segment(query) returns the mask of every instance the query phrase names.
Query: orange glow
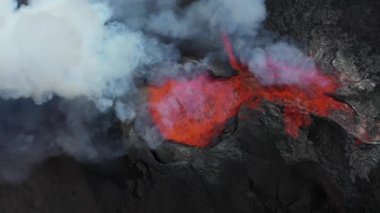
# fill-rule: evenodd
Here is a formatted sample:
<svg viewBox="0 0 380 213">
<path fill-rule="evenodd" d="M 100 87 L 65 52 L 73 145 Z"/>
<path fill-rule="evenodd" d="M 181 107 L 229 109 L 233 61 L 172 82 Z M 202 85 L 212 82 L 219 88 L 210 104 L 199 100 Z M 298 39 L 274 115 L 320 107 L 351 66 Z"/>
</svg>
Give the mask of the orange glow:
<svg viewBox="0 0 380 213">
<path fill-rule="evenodd" d="M 327 116 L 332 110 L 341 110 L 348 111 L 349 109 L 346 105 L 336 101 L 325 94 L 335 93 L 338 87 L 337 81 L 333 78 L 322 74 L 316 70 L 310 78 L 305 79 L 305 83 L 301 85 L 281 85 L 269 86 L 261 85 L 250 70 L 234 56 L 232 44 L 228 36 L 222 35 L 225 47 L 231 66 L 239 74 L 227 79 L 217 79 L 207 74 L 201 74 L 192 79 L 169 79 L 160 86 L 149 86 L 148 93 L 149 108 L 152 119 L 164 138 L 180 143 L 200 147 L 208 145 L 212 139 L 221 133 L 227 120 L 237 115 L 240 107 L 244 104 L 254 109 L 258 109 L 262 100 L 266 100 L 275 103 L 284 107 L 283 113 L 285 130 L 292 137 L 298 137 L 300 128 L 308 126 L 311 122 L 310 113 L 320 116 Z M 268 64 L 273 67 L 281 66 L 268 59 Z"/>
</svg>

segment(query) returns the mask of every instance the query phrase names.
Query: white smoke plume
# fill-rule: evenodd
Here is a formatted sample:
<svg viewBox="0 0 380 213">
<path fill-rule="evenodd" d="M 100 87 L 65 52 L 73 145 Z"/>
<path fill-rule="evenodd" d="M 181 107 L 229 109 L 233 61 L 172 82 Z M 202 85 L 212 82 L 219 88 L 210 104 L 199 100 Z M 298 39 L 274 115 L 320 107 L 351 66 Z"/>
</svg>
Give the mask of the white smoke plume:
<svg viewBox="0 0 380 213">
<path fill-rule="evenodd" d="M 89 0 L 32 0 L 29 5 L 16 10 L 14 1 L 8 0 L 3 0 L 0 4 L 0 93 L 3 98 L 11 98 L 30 97 L 39 102 L 45 101 L 54 94 L 66 98 L 73 98 L 81 96 L 97 99 L 106 95 L 111 96 L 120 95 L 125 88 L 109 91 L 119 78 L 129 83 L 133 71 L 138 67 L 160 62 L 163 58 L 163 54 L 157 42 L 144 36 L 140 33 L 129 30 L 125 25 L 114 23 L 106 24 L 112 14 L 106 4 L 99 2 L 94 3 Z"/>
</svg>

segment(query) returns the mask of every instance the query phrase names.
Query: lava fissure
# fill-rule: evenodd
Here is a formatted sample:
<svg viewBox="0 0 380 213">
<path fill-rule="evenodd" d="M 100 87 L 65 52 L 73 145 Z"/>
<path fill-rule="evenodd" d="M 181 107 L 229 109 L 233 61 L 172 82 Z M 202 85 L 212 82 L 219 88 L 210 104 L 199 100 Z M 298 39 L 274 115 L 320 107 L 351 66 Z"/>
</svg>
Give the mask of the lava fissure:
<svg viewBox="0 0 380 213">
<path fill-rule="evenodd" d="M 295 138 L 299 136 L 299 129 L 311 124 L 310 113 L 320 116 L 326 117 L 331 111 L 338 110 L 349 112 L 351 108 L 344 104 L 325 94 L 334 94 L 338 88 L 338 82 L 332 77 L 324 75 L 318 70 L 303 70 L 311 74 L 304 79 L 304 84 L 262 85 L 248 67 L 235 57 L 232 44 L 227 34 L 221 34 L 231 67 L 239 73 L 229 79 L 216 79 L 207 74 L 201 74 L 192 79 L 168 79 L 162 86 L 149 86 L 148 93 L 149 109 L 155 124 L 165 139 L 185 144 L 200 147 L 208 145 L 214 137 L 221 133 L 227 120 L 237 114 L 240 108 L 244 104 L 254 109 L 259 109 L 261 101 L 266 100 L 284 106 L 283 112 L 285 131 Z M 268 58 L 268 65 L 270 70 L 274 70 L 278 73 L 293 69 L 288 65 L 282 70 L 283 64 L 279 63 L 272 59 Z M 302 69 L 299 67 L 294 67 L 294 69 Z"/>
</svg>

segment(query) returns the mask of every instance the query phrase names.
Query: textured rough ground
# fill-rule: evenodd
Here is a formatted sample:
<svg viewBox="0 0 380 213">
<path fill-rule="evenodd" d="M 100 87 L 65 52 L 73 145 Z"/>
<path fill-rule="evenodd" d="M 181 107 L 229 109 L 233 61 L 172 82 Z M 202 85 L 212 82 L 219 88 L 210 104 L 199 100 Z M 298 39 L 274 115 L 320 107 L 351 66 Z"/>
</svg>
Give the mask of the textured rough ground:
<svg viewBox="0 0 380 213">
<path fill-rule="evenodd" d="M 107 213 L 138 212 L 203 212 L 207 213 L 238 212 L 377 212 L 380 207 L 380 169 L 378 164 L 380 145 L 355 145 L 355 140 L 341 127 L 331 120 L 314 117 L 312 126 L 304 130 L 299 140 L 290 139 L 283 131 L 279 108 L 270 104 L 265 104 L 266 113 L 242 109 L 237 119 L 231 121 L 223 134 L 215 145 L 201 150 L 168 143 L 154 151 L 149 150 L 132 129 L 125 129 L 125 136 L 128 140 L 133 141 L 129 156 L 100 164 L 83 165 L 66 158 L 54 158 L 39 166 L 27 182 L 17 185 L 3 184 L 0 188 L 0 212 L 23 212 L 53 213 L 58 212 L 102 212 Z M 373 131 L 379 130 L 380 104 L 380 48 L 379 44 L 380 26 L 379 2 L 366 0 L 328 0 L 324 1 L 306 0 L 268 0 L 269 14 L 266 24 L 266 28 L 288 38 L 297 44 L 316 59 L 325 72 L 343 72 L 342 79 L 350 83 L 340 91 L 341 98 L 353 106 L 362 117 L 368 119 L 370 127 Z"/>
</svg>

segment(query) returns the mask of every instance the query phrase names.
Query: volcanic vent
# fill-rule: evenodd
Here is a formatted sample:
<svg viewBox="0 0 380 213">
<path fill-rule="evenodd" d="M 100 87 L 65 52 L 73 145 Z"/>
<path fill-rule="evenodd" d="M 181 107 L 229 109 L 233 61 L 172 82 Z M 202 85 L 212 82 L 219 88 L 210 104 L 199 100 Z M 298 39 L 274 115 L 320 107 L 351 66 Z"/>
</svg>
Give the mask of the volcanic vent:
<svg viewBox="0 0 380 213">
<path fill-rule="evenodd" d="M 196 146 L 204 146 L 210 143 L 211 139 L 222 132 L 224 125 L 229 118 L 236 116 L 240 108 L 244 104 L 254 109 L 258 108 L 262 101 L 267 100 L 284 106 L 284 120 L 286 132 L 293 137 L 299 137 L 299 128 L 311 125 L 310 113 L 326 117 L 330 111 L 337 110 L 348 112 L 353 111 L 347 105 L 332 98 L 329 94 L 335 94 L 338 87 L 337 79 L 322 74 L 317 70 L 297 70 L 303 68 L 279 64 L 271 58 L 267 58 L 265 63 L 268 68 L 268 75 L 273 75 L 273 79 L 277 82 L 278 75 L 290 75 L 300 73 L 307 73 L 301 76 L 302 85 L 286 85 L 266 86 L 259 82 L 255 75 L 249 72 L 249 68 L 243 64 L 234 56 L 232 44 L 227 35 L 223 35 L 223 41 L 233 69 L 237 71 L 237 75 L 226 79 L 216 79 L 207 74 L 201 74 L 190 80 L 169 80 L 162 85 L 157 87 L 153 86 L 149 88 L 149 97 L 150 111 L 154 121 L 165 138 L 175 141 Z M 285 74 L 280 72 L 290 72 Z"/>
<path fill-rule="evenodd" d="M 0 196 L 0 212 L 11 212 L 198 212 L 377 212 L 379 206 L 378 162 L 380 154 L 380 106 L 378 33 L 376 4 L 367 0 L 357 1 L 235 0 L 137 0 L 37 0 L 21 1 L 5 0 L 0 2 Z"/>
</svg>

